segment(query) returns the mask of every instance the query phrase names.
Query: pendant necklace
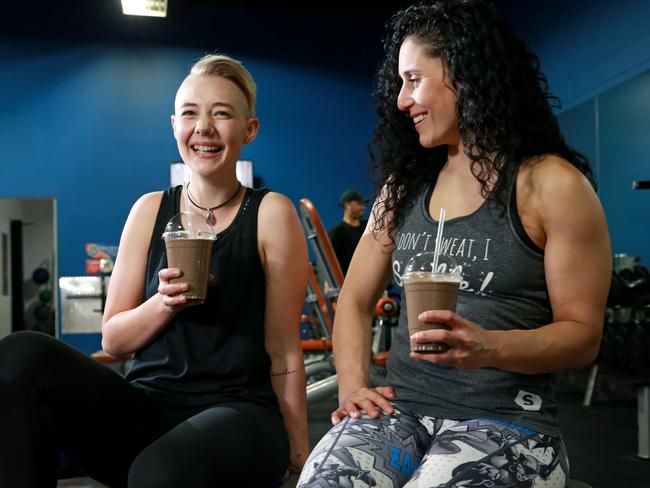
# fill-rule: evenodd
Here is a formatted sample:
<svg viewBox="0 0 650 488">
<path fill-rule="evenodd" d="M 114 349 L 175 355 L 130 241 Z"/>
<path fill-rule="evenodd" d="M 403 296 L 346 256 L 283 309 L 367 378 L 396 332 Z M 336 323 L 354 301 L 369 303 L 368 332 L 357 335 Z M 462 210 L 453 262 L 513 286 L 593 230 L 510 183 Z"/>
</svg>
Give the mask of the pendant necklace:
<svg viewBox="0 0 650 488">
<path fill-rule="evenodd" d="M 220 204 L 212 207 L 203 207 L 197 204 L 193 199 L 189 189 L 190 181 L 187 184 L 187 195 L 190 202 L 196 207 L 206 212 L 206 223 L 211 226 L 213 225 L 215 219 L 214 218 L 213 211 L 219 208 L 224 206 L 233 200 L 238 194 L 241 188 L 241 182 L 239 182 L 236 190 L 227 200 Z"/>
</svg>

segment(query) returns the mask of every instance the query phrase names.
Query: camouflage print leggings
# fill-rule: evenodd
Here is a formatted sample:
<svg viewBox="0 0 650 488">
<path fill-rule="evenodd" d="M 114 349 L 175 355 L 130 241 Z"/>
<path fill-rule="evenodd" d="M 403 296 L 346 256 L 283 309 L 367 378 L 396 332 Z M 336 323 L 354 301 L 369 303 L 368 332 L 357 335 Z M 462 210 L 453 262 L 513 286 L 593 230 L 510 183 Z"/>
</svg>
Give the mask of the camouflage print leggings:
<svg viewBox="0 0 650 488">
<path fill-rule="evenodd" d="M 561 438 L 540 434 L 510 423 L 493 419 L 451 420 L 418 416 L 396 406 L 396 413 L 375 419 L 365 417 L 355 420 L 348 417 L 330 430 L 316 446 L 305 466 L 298 483 L 297 488 L 337 487 L 346 488 L 372 487 L 387 488 L 468 488 L 472 487 L 491 488 L 564 488 L 568 477 L 568 461 L 565 447 Z"/>
</svg>

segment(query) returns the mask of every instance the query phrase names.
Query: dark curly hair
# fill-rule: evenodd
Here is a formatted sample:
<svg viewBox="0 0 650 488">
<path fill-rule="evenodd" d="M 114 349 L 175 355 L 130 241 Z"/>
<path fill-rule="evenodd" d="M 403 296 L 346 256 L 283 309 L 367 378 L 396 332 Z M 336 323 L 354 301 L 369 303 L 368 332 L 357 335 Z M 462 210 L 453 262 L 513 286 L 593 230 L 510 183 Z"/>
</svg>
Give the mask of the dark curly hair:
<svg viewBox="0 0 650 488">
<path fill-rule="evenodd" d="M 540 69 L 539 58 L 528 50 L 526 44 L 498 14 L 493 6 L 482 0 L 430 0 L 415 4 L 396 13 L 390 21 L 388 34 L 384 41 L 385 57 L 377 72 L 375 94 L 379 119 L 370 147 L 371 171 L 377 184 L 377 204 L 374 211 L 376 221 L 375 232 L 386 230 L 391 238 L 418 194 L 435 181 L 447 158 L 447 146 L 424 148 L 420 144 L 411 119 L 398 109 L 396 101 L 402 84 L 398 71 L 398 54 L 403 41 L 408 37 L 423 46 L 429 57 L 440 57 L 456 92 L 456 107 L 465 154 L 469 157 L 474 175 L 480 183 L 483 197 L 494 200 L 504 209 L 509 185 L 515 178 L 520 165 L 527 158 L 547 154 L 555 154 L 569 161 L 593 182 L 587 158 L 567 145 L 552 109 L 560 106 L 558 99 L 549 92 L 547 79 Z"/>
</svg>

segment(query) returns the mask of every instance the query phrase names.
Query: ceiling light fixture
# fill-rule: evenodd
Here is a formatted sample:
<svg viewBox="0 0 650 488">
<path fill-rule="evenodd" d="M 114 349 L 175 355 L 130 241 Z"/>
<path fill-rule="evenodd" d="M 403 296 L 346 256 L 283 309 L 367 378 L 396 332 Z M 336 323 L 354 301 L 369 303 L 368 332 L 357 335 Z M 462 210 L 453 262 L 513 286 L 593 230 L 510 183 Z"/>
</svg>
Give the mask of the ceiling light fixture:
<svg viewBox="0 0 650 488">
<path fill-rule="evenodd" d="M 157 17 L 167 17 L 167 0 L 121 0 L 122 6 L 123 14 L 128 15 L 148 16 Z"/>
</svg>

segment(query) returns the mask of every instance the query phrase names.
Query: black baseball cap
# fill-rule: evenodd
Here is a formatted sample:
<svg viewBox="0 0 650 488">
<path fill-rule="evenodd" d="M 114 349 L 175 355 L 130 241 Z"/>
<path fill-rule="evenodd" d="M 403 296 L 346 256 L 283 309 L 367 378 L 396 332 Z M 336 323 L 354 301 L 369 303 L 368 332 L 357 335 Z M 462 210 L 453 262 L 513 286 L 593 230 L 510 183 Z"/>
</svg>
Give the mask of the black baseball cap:
<svg viewBox="0 0 650 488">
<path fill-rule="evenodd" d="M 369 200 L 356 190 L 352 189 L 349 189 L 341 194 L 339 201 L 339 205 L 343 207 L 345 203 L 352 201 L 356 201 L 360 203 L 366 204 Z"/>
</svg>

